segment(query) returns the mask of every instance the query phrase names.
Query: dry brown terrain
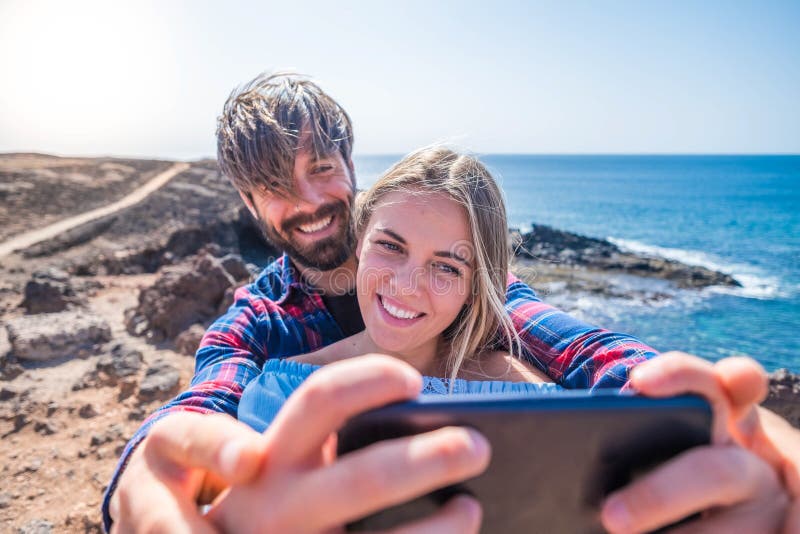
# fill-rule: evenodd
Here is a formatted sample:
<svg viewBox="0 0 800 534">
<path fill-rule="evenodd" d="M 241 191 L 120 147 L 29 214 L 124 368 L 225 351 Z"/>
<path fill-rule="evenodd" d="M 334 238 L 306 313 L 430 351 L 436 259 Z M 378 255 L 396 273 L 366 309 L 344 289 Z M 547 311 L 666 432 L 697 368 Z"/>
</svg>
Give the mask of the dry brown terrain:
<svg viewBox="0 0 800 534">
<path fill-rule="evenodd" d="M 19 402 L 23 409 L 9 417 L 0 418 L 0 454 L 3 483 L 0 493 L 0 531 L 12 532 L 41 520 L 51 523 L 54 532 L 100 532 L 100 504 L 103 490 L 108 482 L 121 449 L 146 415 L 158 407 L 163 401 L 141 402 L 136 395 L 119 402 L 120 386 L 92 387 L 73 391 L 73 387 L 95 368 L 100 354 L 66 361 L 51 366 L 31 367 L 15 379 L 2 385 L 4 398 L 13 392 L 14 398 L 2 400 L 4 405 Z M 139 380 L 148 363 L 163 358 L 180 371 L 180 387 L 185 387 L 192 375 L 193 359 L 166 349 L 157 349 L 140 338 L 128 335 L 123 325 L 123 310 L 136 305 L 139 288 L 149 285 L 154 275 L 124 276 L 98 280 L 104 286 L 88 299 L 88 309 L 107 319 L 112 328 L 113 342 L 142 352 L 145 364 L 135 378 Z M 18 421 L 21 415 L 27 421 Z"/>
<path fill-rule="evenodd" d="M 0 240 L 53 222 L 109 203 L 123 196 L 145 182 L 154 175 L 170 166 L 173 162 L 108 158 L 67 158 L 38 154 L 0 154 Z"/>
</svg>

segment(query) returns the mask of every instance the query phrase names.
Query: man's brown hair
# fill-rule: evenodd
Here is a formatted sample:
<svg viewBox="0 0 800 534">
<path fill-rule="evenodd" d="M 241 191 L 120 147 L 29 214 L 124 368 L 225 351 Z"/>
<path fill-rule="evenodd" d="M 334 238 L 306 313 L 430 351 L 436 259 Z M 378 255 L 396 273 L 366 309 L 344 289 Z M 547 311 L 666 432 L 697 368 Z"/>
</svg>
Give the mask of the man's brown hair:
<svg viewBox="0 0 800 534">
<path fill-rule="evenodd" d="M 306 77 L 293 73 L 263 73 L 248 83 L 233 90 L 227 100 L 217 125 L 217 156 L 220 169 L 238 190 L 247 193 L 260 189 L 283 195 L 291 194 L 293 190 L 293 174 L 295 157 L 301 142 L 309 142 L 314 153 L 318 157 L 340 152 L 346 164 L 351 158 L 353 137 L 351 120 L 343 108 L 317 85 Z"/>
</svg>

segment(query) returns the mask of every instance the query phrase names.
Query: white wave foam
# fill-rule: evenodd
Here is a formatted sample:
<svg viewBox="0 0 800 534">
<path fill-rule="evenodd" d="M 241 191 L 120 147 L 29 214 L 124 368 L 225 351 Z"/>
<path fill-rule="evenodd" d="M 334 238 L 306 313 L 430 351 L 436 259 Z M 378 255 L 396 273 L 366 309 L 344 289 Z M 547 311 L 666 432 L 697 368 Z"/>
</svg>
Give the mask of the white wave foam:
<svg viewBox="0 0 800 534">
<path fill-rule="evenodd" d="M 608 241 L 627 251 L 673 260 L 689 265 L 704 267 L 730 275 L 740 283 L 742 287 L 715 286 L 706 290 L 713 293 L 729 294 L 743 297 L 767 300 L 789 296 L 793 292 L 793 288 L 783 287 L 782 281 L 778 277 L 765 274 L 759 268 L 747 264 L 729 263 L 711 254 L 701 251 L 655 246 L 632 240 L 628 240 L 609 237 Z"/>
</svg>

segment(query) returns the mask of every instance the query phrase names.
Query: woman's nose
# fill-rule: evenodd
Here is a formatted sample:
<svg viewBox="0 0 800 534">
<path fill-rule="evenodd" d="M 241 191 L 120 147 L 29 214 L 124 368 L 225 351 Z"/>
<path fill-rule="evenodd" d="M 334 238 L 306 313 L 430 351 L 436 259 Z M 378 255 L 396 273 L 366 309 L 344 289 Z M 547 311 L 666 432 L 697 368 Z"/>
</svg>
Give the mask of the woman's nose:
<svg viewBox="0 0 800 534">
<path fill-rule="evenodd" d="M 393 284 L 397 295 L 402 296 L 417 296 L 424 288 L 427 280 L 424 274 L 424 266 L 412 261 L 406 261 L 395 269 L 393 273 Z"/>
</svg>

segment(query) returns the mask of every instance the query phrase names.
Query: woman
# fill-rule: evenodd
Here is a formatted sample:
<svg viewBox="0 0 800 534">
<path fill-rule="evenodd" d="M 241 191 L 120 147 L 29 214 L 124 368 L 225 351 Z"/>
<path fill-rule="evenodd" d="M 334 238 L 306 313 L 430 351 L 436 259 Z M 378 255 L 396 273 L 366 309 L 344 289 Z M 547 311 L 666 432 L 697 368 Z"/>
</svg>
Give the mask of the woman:
<svg viewBox="0 0 800 534">
<path fill-rule="evenodd" d="M 486 393 L 539 391 L 557 388 L 542 372 L 503 351 L 494 350 L 503 335 L 507 346 L 518 348 L 520 342 L 504 306 L 509 260 L 506 216 L 501 192 L 488 170 L 475 158 L 444 148 L 427 148 L 413 153 L 392 167 L 359 199 L 355 216 L 358 261 L 357 286 L 359 306 L 366 330 L 305 356 L 267 362 L 261 375 L 246 387 L 239 406 L 239 418 L 261 432 L 266 428 L 290 393 L 321 365 L 368 353 L 385 353 L 405 361 L 426 376 L 423 393 Z"/>
</svg>

